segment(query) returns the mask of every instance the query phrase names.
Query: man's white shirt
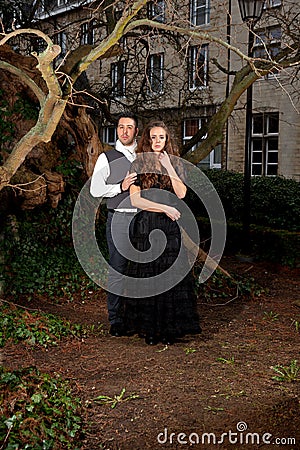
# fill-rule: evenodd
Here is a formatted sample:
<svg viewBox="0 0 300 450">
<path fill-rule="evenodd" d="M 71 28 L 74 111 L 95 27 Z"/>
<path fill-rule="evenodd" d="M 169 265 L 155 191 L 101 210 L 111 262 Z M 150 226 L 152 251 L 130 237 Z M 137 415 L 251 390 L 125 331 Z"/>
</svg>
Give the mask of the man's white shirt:
<svg viewBox="0 0 300 450">
<path fill-rule="evenodd" d="M 110 166 L 107 158 L 105 152 L 100 154 L 99 158 L 97 160 L 91 180 L 90 192 L 93 197 L 105 197 L 110 198 L 115 196 L 121 192 L 121 183 L 115 184 L 107 184 L 107 180 L 110 174 Z M 136 142 L 130 146 L 124 146 L 118 139 L 115 146 L 116 150 L 120 152 L 131 162 L 135 161 L 136 155 L 135 150 L 137 146 Z"/>
</svg>

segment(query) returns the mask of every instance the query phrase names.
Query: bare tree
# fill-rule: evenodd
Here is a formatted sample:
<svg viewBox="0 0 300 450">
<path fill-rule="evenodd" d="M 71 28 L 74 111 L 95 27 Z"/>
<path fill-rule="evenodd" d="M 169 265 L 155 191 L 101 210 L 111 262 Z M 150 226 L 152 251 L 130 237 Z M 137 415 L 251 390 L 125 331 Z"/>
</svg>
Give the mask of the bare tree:
<svg viewBox="0 0 300 450">
<path fill-rule="evenodd" d="M 176 50 L 176 61 L 168 66 L 165 73 L 167 89 L 174 87 L 182 94 L 181 105 L 198 100 L 197 91 L 188 89 L 177 68 L 187 63 L 187 50 L 189 43 L 208 43 L 216 48 L 220 55 L 212 60 L 215 68 L 211 76 L 217 71 L 232 79 L 229 91 L 220 101 L 210 119 L 183 149 L 183 156 L 195 164 L 204 158 L 218 143 L 222 142 L 225 125 L 238 101 L 247 88 L 259 78 L 271 72 L 281 73 L 292 71 L 292 81 L 298 79 L 299 55 L 299 8 L 294 1 L 286 2 L 276 16 L 283 29 L 282 48 L 275 54 L 269 52 L 267 43 L 261 40 L 264 51 L 259 56 L 249 57 L 243 47 L 228 38 L 219 26 L 206 31 L 191 25 L 189 15 L 182 15 L 182 8 L 176 7 L 176 2 L 167 2 L 163 20 L 145 18 L 145 7 L 154 4 L 146 0 L 115 2 L 107 1 L 87 3 L 89 18 L 84 22 L 89 23 L 96 17 L 106 18 L 98 21 L 101 38 L 97 44 L 74 45 L 74 49 L 62 57 L 63 49 L 57 42 L 58 31 L 48 30 L 46 25 L 39 23 L 39 28 L 17 28 L 1 34 L 0 46 L 4 46 L 22 37 L 34 37 L 44 43 L 44 51 L 32 53 L 43 81 L 37 79 L 21 67 L 6 60 L 0 61 L 0 68 L 16 77 L 33 92 L 35 98 L 39 105 L 39 113 L 36 122 L 15 145 L 0 169 L 0 190 L 10 184 L 11 180 L 34 147 L 42 143 L 50 142 L 60 121 L 64 120 L 65 126 L 74 137 L 76 144 L 85 141 L 82 145 L 89 148 L 91 160 L 86 163 L 87 167 L 103 149 L 97 135 L 96 128 L 89 128 L 91 123 L 86 119 L 87 129 L 80 138 L 80 133 L 74 133 L 74 128 L 79 128 L 87 109 L 76 106 L 81 100 L 75 97 L 74 86 L 95 61 L 105 61 L 107 57 L 115 56 L 117 62 L 126 62 L 127 88 L 126 99 L 119 96 L 108 82 L 107 71 L 91 86 L 94 98 L 100 102 L 103 113 L 110 118 L 112 107 L 125 106 L 141 111 L 143 106 L 150 101 L 153 108 L 159 108 L 164 100 L 159 90 L 159 80 L 150 79 L 147 64 L 151 54 L 150 50 L 153 40 L 159 41 L 160 46 L 173 46 Z M 235 66 L 234 71 L 226 66 L 228 50 L 235 57 Z M 79 28 L 83 23 L 82 18 L 71 25 L 79 36 Z M 190 150 L 203 136 L 207 136 L 194 151 Z M 75 117 L 73 113 L 76 109 L 81 112 Z M 274 20 L 270 14 L 265 22 Z M 37 2 L 31 2 L 36 9 Z M 73 110 L 68 105 L 75 106 Z"/>
</svg>

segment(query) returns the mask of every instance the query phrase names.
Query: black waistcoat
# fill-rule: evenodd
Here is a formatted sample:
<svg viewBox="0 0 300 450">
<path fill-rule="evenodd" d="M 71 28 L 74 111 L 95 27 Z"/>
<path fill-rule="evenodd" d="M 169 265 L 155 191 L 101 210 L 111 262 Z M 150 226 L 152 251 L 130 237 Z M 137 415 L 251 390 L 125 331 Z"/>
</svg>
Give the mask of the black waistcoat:
<svg viewBox="0 0 300 450">
<path fill-rule="evenodd" d="M 110 174 L 107 180 L 107 184 L 117 184 L 122 182 L 125 177 L 131 166 L 131 162 L 120 152 L 114 149 L 105 152 L 110 168 Z M 129 190 L 128 190 L 113 197 L 107 199 L 107 209 L 114 209 L 118 208 L 120 203 L 123 202 L 120 208 L 132 208 L 129 195 Z"/>
</svg>

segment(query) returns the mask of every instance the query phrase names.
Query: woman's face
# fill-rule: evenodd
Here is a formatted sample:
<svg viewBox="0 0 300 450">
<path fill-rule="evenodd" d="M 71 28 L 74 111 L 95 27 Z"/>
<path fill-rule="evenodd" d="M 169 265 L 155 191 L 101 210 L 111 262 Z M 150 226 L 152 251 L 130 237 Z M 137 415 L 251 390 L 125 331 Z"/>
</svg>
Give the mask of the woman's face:
<svg viewBox="0 0 300 450">
<path fill-rule="evenodd" d="M 151 147 L 154 152 L 158 153 L 162 152 L 165 146 L 167 137 L 166 135 L 166 131 L 161 127 L 155 127 L 150 130 L 150 135 Z"/>
</svg>

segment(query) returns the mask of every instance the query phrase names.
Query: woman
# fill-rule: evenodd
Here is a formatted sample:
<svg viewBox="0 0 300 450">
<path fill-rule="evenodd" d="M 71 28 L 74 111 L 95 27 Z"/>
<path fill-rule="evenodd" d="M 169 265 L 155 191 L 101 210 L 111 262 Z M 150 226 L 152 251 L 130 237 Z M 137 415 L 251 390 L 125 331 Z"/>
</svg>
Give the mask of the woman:
<svg viewBox="0 0 300 450">
<path fill-rule="evenodd" d="M 180 156 L 165 124 L 157 121 L 149 124 L 143 131 L 137 150 L 137 159 L 132 165 L 131 171 L 139 173 L 136 183 L 130 186 L 130 198 L 132 205 L 140 210 L 135 217 L 133 226 L 131 230 L 131 240 L 135 248 L 141 252 L 145 252 L 155 248 L 155 238 L 150 241 L 149 236 L 152 231 L 158 229 L 162 231 L 167 239 L 162 254 L 149 262 L 130 262 L 128 276 L 140 278 L 155 277 L 170 268 L 177 258 L 181 247 L 181 233 L 177 221 L 181 215 L 176 203 L 176 198 L 180 199 L 184 198 L 187 189 L 183 181 L 182 168 L 178 163 L 172 163 L 169 155 Z M 190 272 L 183 280 L 167 291 L 150 297 L 125 300 L 124 311 L 124 319 L 128 332 L 135 332 L 144 337 L 147 344 L 154 345 L 160 341 L 167 346 L 174 343 L 177 337 L 181 337 L 187 334 L 195 334 L 201 332 L 197 310 L 196 297 L 193 288 L 192 276 Z"/>
</svg>

